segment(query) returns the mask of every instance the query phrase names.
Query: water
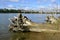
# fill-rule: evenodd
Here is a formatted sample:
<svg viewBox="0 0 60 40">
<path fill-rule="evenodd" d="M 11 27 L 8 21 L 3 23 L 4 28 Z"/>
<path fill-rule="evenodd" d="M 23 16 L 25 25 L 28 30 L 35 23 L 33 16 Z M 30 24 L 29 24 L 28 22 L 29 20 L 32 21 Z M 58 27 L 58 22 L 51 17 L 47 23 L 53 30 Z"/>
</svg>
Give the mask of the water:
<svg viewBox="0 0 60 40">
<path fill-rule="evenodd" d="M 44 33 L 34 33 L 34 32 L 27 32 L 27 33 L 19 32 L 19 33 L 12 33 L 8 31 L 9 28 L 8 28 L 8 26 L 10 22 L 9 22 L 9 18 L 12 18 L 12 17 L 17 16 L 16 12 L 14 15 L 12 12 L 11 14 L 0 14 L 0 40 L 43 40 L 46 39 L 46 40 L 53 40 L 54 38 L 51 37 L 51 35 L 46 33 L 44 34 Z M 23 14 L 23 16 L 26 16 L 34 22 L 36 22 L 36 23 L 44 23 L 45 22 L 46 16 L 48 16 L 49 15 L 50 16 L 51 14 Z M 57 18 L 58 16 L 60 16 L 60 14 L 53 14 Z M 45 35 L 49 35 L 52 39 L 49 38 L 48 36 Z M 49 39 L 46 38 L 48 37 Z M 43 39 L 43 38 L 45 38 Z M 56 35 L 57 35 L 57 34 Z M 56 40 L 56 39 L 55 40 Z"/>
</svg>

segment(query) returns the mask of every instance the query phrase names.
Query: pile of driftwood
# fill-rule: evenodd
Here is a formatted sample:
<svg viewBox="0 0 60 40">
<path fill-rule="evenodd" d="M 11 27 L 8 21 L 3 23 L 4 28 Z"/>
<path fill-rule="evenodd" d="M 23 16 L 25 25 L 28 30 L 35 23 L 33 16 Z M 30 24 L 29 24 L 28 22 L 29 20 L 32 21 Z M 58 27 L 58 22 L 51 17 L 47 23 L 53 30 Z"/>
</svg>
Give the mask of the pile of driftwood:
<svg viewBox="0 0 60 40">
<path fill-rule="evenodd" d="M 9 19 L 11 23 L 9 26 L 9 30 L 12 31 L 31 31 L 40 32 L 46 30 L 48 29 L 43 29 L 43 30 L 39 28 L 30 28 L 27 26 L 35 25 L 39 26 L 38 25 L 37 23 L 34 23 L 25 16 L 22 16 L 22 14 L 20 12 L 17 17 L 15 15 L 14 18 L 10 19 Z M 52 24 L 57 22 L 57 19 L 53 16 L 47 16 L 46 22 L 48 22 Z M 49 29 L 49 31 L 50 31 L 50 30 Z"/>
<path fill-rule="evenodd" d="M 21 12 L 19 15 L 18 13 L 18 16 L 11 19 L 9 19 L 11 23 L 9 26 L 9 30 L 16 31 L 20 31 L 18 30 L 23 31 L 29 31 L 29 30 L 28 26 L 32 24 L 29 22 L 33 22 L 26 17 L 27 16 L 22 16 Z"/>
<path fill-rule="evenodd" d="M 46 18 L 46 22 L 51 23 L 49 24 L 57 23 L 58 19 L 53 16 L 47 16 Z"/>
</svg>

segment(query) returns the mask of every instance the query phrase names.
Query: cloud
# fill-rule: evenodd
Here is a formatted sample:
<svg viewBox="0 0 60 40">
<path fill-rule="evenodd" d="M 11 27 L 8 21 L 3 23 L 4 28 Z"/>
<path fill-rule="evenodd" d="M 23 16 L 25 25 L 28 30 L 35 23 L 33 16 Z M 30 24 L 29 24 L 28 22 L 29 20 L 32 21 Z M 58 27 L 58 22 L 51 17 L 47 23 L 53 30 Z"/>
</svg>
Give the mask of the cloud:
<svg viewBox="0 0 60 40">
<path fill-rule="evenodd" d="M 46 2 L 49 0 L 37 0 L 37 3 Z"/>
<path fill-rule="evenodd" d="M 13 6 L 14 5 L 9 5 L 7 6 L 12 8 Z"/>
<path fill-rule="evenodd" d="M 13 7 L 13 5 L 8 5 L 8 7 Z"/>
<path fill-rule="evenodd" d="M 58 5 L 58 9 L 60 9 L 60 5 Z"/>
<path fill-rule="evenodd" d="M 29 7 L 27 6 L 22 9 L 27 10 L 32 10 L 37 9 L 33 7 Z"/>
<path fill-rule="evenodd" d="M 51 0 L 52 3 L 56 2 L 56 0 Z"/>
<path fill-rule="evenodd" d="M 50 2 L 52 3 L 56 3 L 58 1 L 56 0 L 37 0 L 38 3 L 44 3 L 52 1 Z"/>
<path fill-rule="evenodd" d="M 44 2 L 45 2 L 49 0 L 44 0 Z"/>
<path fill-rule="evenodd" d="M 12 5 L 7 5 L 7 8 L 10 9 L 14 9 L 14 6 Z"/>
<path fill-rule="evenodd" d="M 53 8 L 58 8 L 58 5 L 54 4 L 49 4 L 48 7 Z"/>
<path fill-rule="evenodd" d="M 12 2 L 19 2 L 19 0 L 9 0 Z"/>
<path fill-rule="evenodd" d="M 36 0 L 39 1 L 49 1 L 47 0 Z"/>
<path fill-rule="evenodd" d="M 30 8 L 28 7 L 23 8 L 26 10 L 27 10 Z"/>
<path fill-rule="evenodd" d="M 37 7 L 39 8 L 47 8 L 45 6 L 41 5 L 39 6 Z"/>
<path fill-rule="evenodd" d="M 24 11 L 25 10 L 31 9 L 28 7 L 24 7 Z"/>
</svg>

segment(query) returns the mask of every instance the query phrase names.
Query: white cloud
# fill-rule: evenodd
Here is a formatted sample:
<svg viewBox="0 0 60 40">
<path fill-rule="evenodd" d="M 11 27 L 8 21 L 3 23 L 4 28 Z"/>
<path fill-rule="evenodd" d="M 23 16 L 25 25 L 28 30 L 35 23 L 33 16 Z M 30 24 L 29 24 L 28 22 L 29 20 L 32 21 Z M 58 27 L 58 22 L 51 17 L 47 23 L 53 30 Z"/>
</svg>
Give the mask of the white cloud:
<svg viewBox="0 0 60 40">
<path fill-rule="evenodd" d="M 22 9 L 27 10 L 33 10 L 37 8 L 32 7 L 25 7 Z"/>
<path fill-rule="evenodd" d="M 18 2 L 20 0 L 9 0 L 12 2 Z"/>
<path fill-rule="evenodd" d="M 56 2 L 56 0 L 51 0 L 52 3 Z"/>
<path fill-rule="evenodd" d="M 37 0 L 37 3 L 46 2 L 49 0 Z"/>
<path fill-rule="evenodd" d="M 59 5 L 56 3 L 51 3 L 47 6 L 53 6 L 51 7 L 55 6 L 55 7 Z"/>
<path fill-rule="evenodd" d="M 39 6 L 37 7 L 39 8 L 47 8 L 45 6 L 41 5 Z"/>
<path fill-rule="evenodd" d="M 14 6 L 12 5 L 8 5 L 7 8 L 10 9 L 14 9 Z"/>
<path fill-rule="evenodd" d="M 58 9 L 60 9 L 60 5 L 58 5 Z"/>
<path fill-rule="evenodd" d="M 44 2 L 45 2 L 49 0 L 44 0 Z"/>
<path fill-rule="evenodd" d="M 27 10 L 30 8 L 26 7 L 23 9 Z"/>
<path fill-rule="evenodd" d="M 13 5 L 8 5 L 8 7 L 13 7 Z"/>
<path fill-rule="evenodd" d="M 29 7 L 25 7 L 24 10 L 26 10 L 31 9 Z"/>
</svg>

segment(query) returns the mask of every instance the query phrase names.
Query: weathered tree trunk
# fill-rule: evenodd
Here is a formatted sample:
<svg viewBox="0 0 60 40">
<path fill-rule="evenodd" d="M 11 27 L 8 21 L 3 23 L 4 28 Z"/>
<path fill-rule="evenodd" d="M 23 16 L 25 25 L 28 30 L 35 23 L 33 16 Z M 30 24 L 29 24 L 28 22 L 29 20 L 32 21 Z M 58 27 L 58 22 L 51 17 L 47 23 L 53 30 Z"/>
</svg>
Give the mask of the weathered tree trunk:
<svg viewBox="0 0 60 40">
<path fill-rule="evenodd" d="M 18 28 L 23 28 L 23 23 L 22 14 L 20 14 L 22 13 L 18 14 L 17 23 Z"/>
</svg>

